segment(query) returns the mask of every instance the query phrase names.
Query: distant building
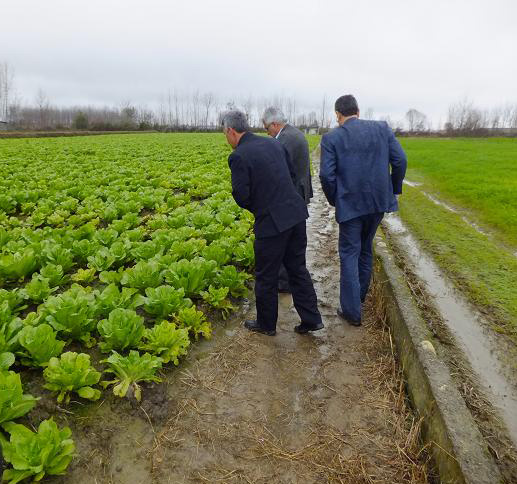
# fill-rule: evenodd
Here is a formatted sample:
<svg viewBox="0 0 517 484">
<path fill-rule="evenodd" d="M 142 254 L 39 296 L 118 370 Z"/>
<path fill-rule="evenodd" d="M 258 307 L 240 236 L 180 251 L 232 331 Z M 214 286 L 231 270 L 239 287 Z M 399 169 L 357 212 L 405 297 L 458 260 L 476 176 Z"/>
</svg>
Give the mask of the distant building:
<svg viewBox="0 0 517 484">
<path fill-rule="evenodd" d="M 0 119 L 0 131 L 3 130 L 7 130 L 8 128 L 8 123 L 5 121 L 1 121 Z"/>
<path fill-rule="evenodd" d="M 308 126 L 305 128 L 305 134 L 309 134 L 311 135 L 320 133 L 319 132 L 319 127 L 317 124 L 313 124 Z"/>
</svg>

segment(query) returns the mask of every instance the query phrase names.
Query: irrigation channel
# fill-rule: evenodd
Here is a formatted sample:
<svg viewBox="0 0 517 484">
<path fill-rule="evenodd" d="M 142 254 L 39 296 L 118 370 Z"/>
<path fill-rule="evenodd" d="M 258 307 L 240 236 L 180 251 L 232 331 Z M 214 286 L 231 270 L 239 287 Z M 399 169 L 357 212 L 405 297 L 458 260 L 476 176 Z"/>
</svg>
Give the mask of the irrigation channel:
<svg viewBox="0 0 517 484">
<path fill-rule="evenodd" d="M 447 277 L 430 256 L 423 251 L 419 243 L 407 228 L 397 214 L 388 214 L 382 222 L 391 247 L 397 255 L 399 264 L 404 270 L 408 281 L 423 313 L 424 318 L 434 335 L 439 355 L 447 363 L 460 391 L 486 440 L 488 445 L 508 482 L 517 482 L 517 376 L 515 372 L 515 363 L 517 356 L 515 345 L 504 336 L 494 331 L 479 309 L 475 307 Z M 448 205 L 436 200 L 442 206 Z M 467 220 L 468 225 L 475 225 Z"/>
<path fill-rule="evenodd" d="M 242 327 L 243 318 L 253 317 L 254 305 L 251 301 L 229 320 L 218 323 L 212 340 L 199 342 L 178 368 L 163 373 L 164 383 L 144 385 L 142 403 L 107 395 L 105 401 L 82 408 L 77 403 L 67 412 L 60 412 L 60 420 L 71 425 L 78 448 L 78 456 L 72 463 L 66 476 L 51 479 L 47 482 L 83 484 L 214 483 L 420 483 L 435 482 L 425 449 L 419 441 L 420 422 L 409 408 L 382 307 L 378 302 L 379 284 L 374 284 L 365 306 L 364 326 L 358 328 L 349 326 L 336 317 L 339 282 L 339 263 L 337 253 L 337 227 L 319 186 L 315 181 L 315 196 L 310 207 L 311 216 L 308 222 L 308 265 L 314 280 L 326 329 L 310 335 L 298 335 L 292 331 L 298 320 L 290 295 L 280 295 L 279 323 L 276 337 L 270 337 L 249 332 Z M 44 409 L 51 400 L 44 400 L 39 407 Z"/>
</svg>

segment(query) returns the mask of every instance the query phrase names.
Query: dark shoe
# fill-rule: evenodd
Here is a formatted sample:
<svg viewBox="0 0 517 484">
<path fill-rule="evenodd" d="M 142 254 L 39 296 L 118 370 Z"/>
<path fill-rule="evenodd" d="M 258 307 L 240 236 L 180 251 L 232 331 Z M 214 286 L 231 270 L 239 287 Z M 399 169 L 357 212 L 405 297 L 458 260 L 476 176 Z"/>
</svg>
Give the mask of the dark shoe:
<svg viewBox="0 0 517 484">
<path fill-rule="evenodd" d="M 345 317 L 341 309 L 339 307 L 337 310 L 337 315 L 346 322 L 351 325 L 356 327 L 361 326 L 361 321 L 359 320 L 360 321 L 351 320 Z"/>
<path fill-rule="evenodd" d="M 266 329 L 262 327 L 258 324 L 256 320 L 246 320 L 244 323 L 245 328 L 246 328 L 251 331 L 261 333 L 269 336 L 273 336 L 276 335 L 276 330 L 272 330 Z"/>
<path fill-rule="evenodd" d="M 302 322 L 302 323 L 294 328 L 294 331 L 298 333 L 299 334 L 305 334 L 310 331 L 316 331 L 324 328 L 324 324 L 323 323 L 319 323 L 316 325 L 308 325 Z"/>
</svg>

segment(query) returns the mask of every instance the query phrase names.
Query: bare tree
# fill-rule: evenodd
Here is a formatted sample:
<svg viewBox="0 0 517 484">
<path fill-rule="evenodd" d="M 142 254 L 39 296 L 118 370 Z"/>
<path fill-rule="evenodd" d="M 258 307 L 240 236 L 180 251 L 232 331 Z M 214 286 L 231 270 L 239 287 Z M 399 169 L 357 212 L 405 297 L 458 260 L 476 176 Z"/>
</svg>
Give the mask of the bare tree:
<svg viewBox="0 0 517 484">
<path fill-rule="evenodd" d="M 9 121 L 9 110 L 10 106 L 13 87 L 14 79 L 14 71 L 7 62 L 0 63 L 0 119 L 5 121 Z"/>
<path fill-rule="evenodd" d="M 213 92 L 208 92 L 203 95 L 201 99 L 202 103 L 204 107 L 204 127 L 208 127 L 208 122 L 209 118 L 210 108 L 214 105 L 215 101 L 215 96 Z"/>
<path fill-rule="evenodd" d="M 49 114 L 50 106 L 49 100 L 46 94 L 40 87 L 37 92 L 35 101 L 38 111 L 39 115 L 38 124 L 38 128 L 41 129 L 47 127 L 48 123 Z"/>
<path fill-rule="evenodd" d="M 413 108 L 412 108 L 407 111 L 406 115 L 406 119 L 408 124 L 408 130 L 411 132 L 421 132 L 426 131 L 428 127 L 428 123 L 427 118 L 425 114 Z"/>
</svg>

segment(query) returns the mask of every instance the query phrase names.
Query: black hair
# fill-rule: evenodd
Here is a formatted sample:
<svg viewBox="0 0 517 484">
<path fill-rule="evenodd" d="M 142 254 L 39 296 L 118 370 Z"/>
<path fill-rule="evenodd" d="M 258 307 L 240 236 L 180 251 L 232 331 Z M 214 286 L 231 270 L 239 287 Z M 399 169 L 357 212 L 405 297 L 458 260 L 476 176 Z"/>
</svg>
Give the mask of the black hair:
<svg viewBox="0 0 517 484">
<path fill-rule="evenodd" d="M 358 103 L 353 95 L 347 94 L 349 95 L 344 95 L 338 98 L 335 102 L 335 111 L 340 112 L 343 116 L 347 116 L 358 115 L 359 111 Z"/>
</svg>

